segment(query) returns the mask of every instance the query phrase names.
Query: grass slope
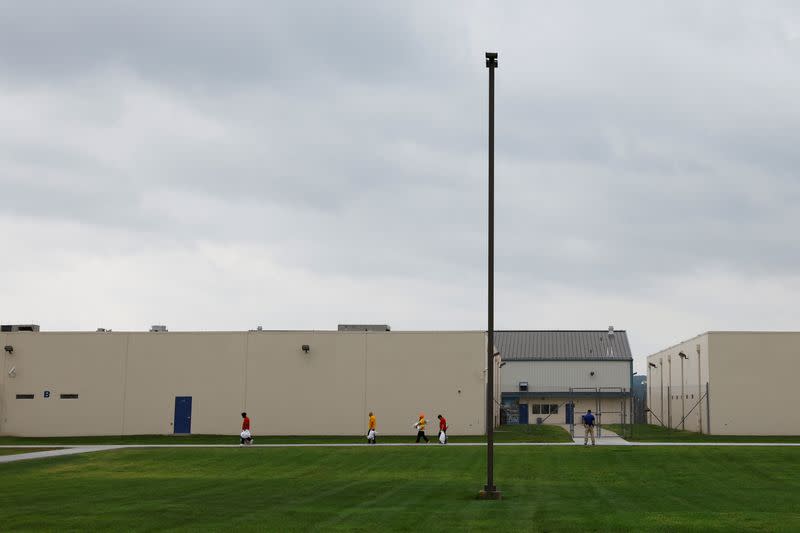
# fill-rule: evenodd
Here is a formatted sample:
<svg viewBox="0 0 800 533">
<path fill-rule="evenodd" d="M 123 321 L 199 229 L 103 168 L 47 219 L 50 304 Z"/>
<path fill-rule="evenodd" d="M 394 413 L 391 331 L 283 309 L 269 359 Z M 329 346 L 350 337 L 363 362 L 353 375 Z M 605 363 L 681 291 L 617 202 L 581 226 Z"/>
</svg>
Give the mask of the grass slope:
<svg viewBox="0 0 800 533">
<path fill-rule="evenodd" d="M 3 505 L 2 530 L 115 531 L 143 530 L 392 531 L 742 531 L 797 531 L 800 526 L 800 450 L 792 448 L 510 447 L 496 449 L 496 481 L 506 498 L 499 502 L 476 501 L 475 495 L 485 481 L 485 449 L 430 445 L 410 448 L 262 449 L 133 449 L 0 465 L 0 501 Z"/>
<path fill-rule="evenodd" d="M 655 442 L 744 442 L 777 443 L 783 442 L 792 443 L 800 443 L 800 436 L 745 436 L 711 435 L 701 434 L 694 432 L 671 429 L 656 425 L 637 424 L 632 427 L 632 434 L 627 437 L 630 441 Z M 608 424 L 603 426 L 615 432 L 621 431 L 620 425 L 614 424 Z"/>
<path fill-rule="evenodd" d="M 127 436 L 48 437 L 0 437 L 0 445 L 35 444 L 63 444 L 72 445 L 95 444 L 239 444 L 239 435 L 133 435 Z M 514 426 L 503 426 L 495 431 L 495 441 L 500 442 L 571 442 L 569 435 L 563 428 L 556 426 L 516 425 Z M 362 436 L 261 436 L 255 433 L 256 443 L 260 444 L 279 443 L 364 443 L 366 439 Z M 385 436 L 378 434 L 379 442 L 389 443 L 400 442 L 413 442 L 416 436 L 416 432 L 407 436 Z M 485 436 L 450 436 L 450 442 L 485 442 Z M 428 434 L 432 441 L 436 440 L 438 430 Z"/>
</svg>

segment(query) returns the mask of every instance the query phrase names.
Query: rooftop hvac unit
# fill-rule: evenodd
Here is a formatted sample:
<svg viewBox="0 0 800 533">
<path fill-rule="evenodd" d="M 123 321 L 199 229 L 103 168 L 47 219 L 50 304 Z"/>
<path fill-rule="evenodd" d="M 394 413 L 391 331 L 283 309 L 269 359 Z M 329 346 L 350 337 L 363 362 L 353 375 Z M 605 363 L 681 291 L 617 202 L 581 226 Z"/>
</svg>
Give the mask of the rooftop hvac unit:
<svg viewBox="0 0 800 533">
<path fill-rule="evenodd" d="M 338 324 L 338 331 L 365 331 L 382 332 L 386 332 L 391 331 L 390 326 L 385 324 Z"/>
<path fill-rule="evenodd" d="M 40 331 L 40 326 L 33 324 L 26 324 L 24 325 L 0 325 L 0 332 L 10 332 L 27 331 L 36 332 Z"/>
<path fill-rule="evenodd" d="M 152 325 L 150 329 L 150 332 L 167 332 L 167 326 L 165 325 Z"/>
</svg>

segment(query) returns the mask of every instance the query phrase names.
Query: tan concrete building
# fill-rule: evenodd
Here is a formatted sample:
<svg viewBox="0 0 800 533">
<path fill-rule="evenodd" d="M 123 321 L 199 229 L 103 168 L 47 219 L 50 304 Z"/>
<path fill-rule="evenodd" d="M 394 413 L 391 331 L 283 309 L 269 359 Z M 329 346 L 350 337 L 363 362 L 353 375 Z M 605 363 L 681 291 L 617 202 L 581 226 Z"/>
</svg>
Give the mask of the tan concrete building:
<svg viewBox="0 0 800 533">
<path fill-rule="evenodd" d="M 495 344 L 502 358 L 501 381 L 502 401 L 507 423 L 533 424 L 537 423 L 562 425 L 580 423 L 580 416 L 590 409 L 596 414 L 598 425 L 629 422 L 632 369 L 632 358 L 626 332 L 610 330 L 588 331 L 500 331 L 495 334 Z"/>
<path fill-rule="evenodd" d="M 800 372 L 800 332 L 733 332 L 711 331 L 679 343 L 648 357 L 647 395 L 649 408 L 648 423 L 690 431 L 724 435 L 800 435 L 800 413 L 794 400 L 798 372 Z"/>
<path fill-rule="evenodd" d="M 379 434 L 413 435 L 412 425 L 419 411 L 434 419 L 438 412 L 446 415 L 453 435 L 476 435 L 485 433 L 486 336 L 484 332 L 270 331 L 228 332 L 49 332 L 23 331 L 0 333 L 0 345 L 4 348 L 0 378 L 0 434 L 34 436 L 166 434 L 177 433 L 238 434 L 243 410 L 252 417 L 254 435 L 357 435 L 365 433 L 368 411 L 376 412 Z"/>
</svg>

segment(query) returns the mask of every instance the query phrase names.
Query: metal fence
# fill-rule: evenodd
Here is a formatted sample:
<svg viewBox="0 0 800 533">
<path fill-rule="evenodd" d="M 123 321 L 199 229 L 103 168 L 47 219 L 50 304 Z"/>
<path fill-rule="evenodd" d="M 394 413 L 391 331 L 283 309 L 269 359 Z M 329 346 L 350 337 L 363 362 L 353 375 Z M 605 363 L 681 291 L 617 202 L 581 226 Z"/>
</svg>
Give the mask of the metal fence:
<svg viewBox="0 0 800 533">
<path fill-rule="evenodd" d="M 622 387 L 577 387 L 570 389 L 570 399 L 567 406 L 568 412 L 572 410 L 573 416 L 569 418 L 570 434 L 575 437 L 576 418 L 579 420 L 585 410 L 591 409 L 595 416 L 596 436 L 599 438 L 604 436 L 604 424 L 617 424 L 620 430 L 618 433 L 605 431 L 605 436 L 613 436 L 618 434 L 623 437 L 628 437 L 631 433 L 632 415 L 633 409 L 632 396 L 630 390 Z"/>
<path fill-rule="evenodd" d="M 684 430 L 702 433 L 710 433 L 710 388 L 708 382 L 701 385 L 678 385 L 648 388 L 648 404 L 646 422 L 650 424 L 660 425 L 667 428 Z"/>
</svg>

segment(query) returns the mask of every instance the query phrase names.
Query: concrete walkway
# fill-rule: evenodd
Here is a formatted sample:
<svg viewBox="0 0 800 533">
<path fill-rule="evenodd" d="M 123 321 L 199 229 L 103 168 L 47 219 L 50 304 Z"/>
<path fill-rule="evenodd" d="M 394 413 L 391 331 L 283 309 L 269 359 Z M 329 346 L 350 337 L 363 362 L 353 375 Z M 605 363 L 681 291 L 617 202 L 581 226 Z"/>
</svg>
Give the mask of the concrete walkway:
<svg viewBox="0 0 800 533">
<path fill-rule="evenodd" d="M 624 439 L 614 432 L 603 427 L 601 431 L 601 436 L 597 437 L 597 428 L 595 428 L 595 441 L 597 445 L 628 445 L 633 444 Z M 575 434 L 573 438 L 575 444 L 584 444 L 584 427 L 581 425 L 575 425 Z M 570 425 L 561 425 L 569 434 L 570 430 Z"/>
<path fill-rule="evenodd" d="M 92 452 L 128 449 L 191 448 L 247 448 L 236 444 L 164 444 L 142 445 L 135 444 L 123 445 L 68 445 L 48 444 L 47 446 L 61 449 L 0 456 L 0 464 L 26 460 L 72 455 Z M 604 436 L 597 440 L 597 444 L 603 446 L 663 446 L 770 447 L 800 447 L 800 443 L 771 443 L 737 442 L 724 443 L 718 442 L 629 442 L 617 436 Z M 437 444 L 395 443 L 387 443 L 374 445 L 347 443 L 308 443 L 306 444 L 254 444 L 248 448 L 337 448 L 359 447 L 366 448 L 389 447 L 401 447 L 436 448 L 442 446 Z M 574 442 L 536 443 L 517 442 L 495 443 L 496 447 L 555 446 L 581 446 L 583 442 L 582 437 Z M 469 443 L 449 443 L 447 447 L 482 447 L 486 444 L 478 441 Z M 22 449 L 27 448 L 41 448 L 41 445 L 0 445 L 0 448 Z"/>
<path fill-rule="evenodd" d="M 46 450 L 37 452 L 13 454 L 9 455 L 0 455 L 0 464 L 33 459 L 37 459 L 62 456 L 79 454 L 91 452 L 108 450 L 117 448 L 118 446 L 109 446 L 78 446 L 68 447 L 61 449 Z M 1 448 L 23 449 L 28 448 L 41 448 L 44 446 L 38 445 L 39 446 L 27 445 L 17 446 L 11 445 L 5 446 L 0 446 Z"/>
</svg>

